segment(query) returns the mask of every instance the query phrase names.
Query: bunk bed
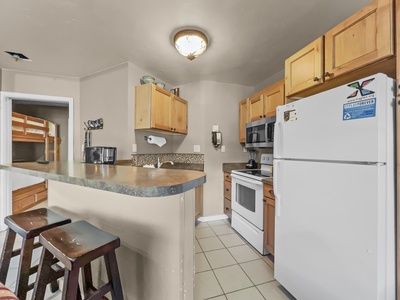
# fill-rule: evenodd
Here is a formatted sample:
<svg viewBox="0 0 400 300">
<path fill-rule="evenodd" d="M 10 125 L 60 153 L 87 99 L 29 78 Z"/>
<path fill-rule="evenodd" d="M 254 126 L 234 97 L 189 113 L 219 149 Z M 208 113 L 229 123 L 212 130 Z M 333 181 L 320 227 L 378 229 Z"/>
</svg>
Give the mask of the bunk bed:
<svg viewBox="0 0 400 300">
<path fill-rule="evenodd" d="M 60 144 L 61 140 L 57 135 L 57 124 L 50 122 L 50 121 L 38 118 L 15 112 L 12 112 L 12 142 L 44 143 L 44 160 L 49 161 L 53 157 L 54 161 L 60 161 Z M 13 173 L 12 182 L 13 198 L 13 213 L 19 213 L 43 201 L 47 200 L 47 182 L 39 178 Z"/>
</svg>

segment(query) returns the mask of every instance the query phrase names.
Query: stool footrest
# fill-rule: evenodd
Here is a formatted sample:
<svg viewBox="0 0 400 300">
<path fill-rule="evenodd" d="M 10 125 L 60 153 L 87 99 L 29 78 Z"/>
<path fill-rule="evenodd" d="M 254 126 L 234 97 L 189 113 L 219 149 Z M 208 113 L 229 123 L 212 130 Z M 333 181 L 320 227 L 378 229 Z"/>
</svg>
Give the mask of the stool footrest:
<svg viewBox="0 0 400 300">
<path fill-rule="evenodd" d="M 85 300 L 89 300 L 98 299 L 100 298 L 97 298 L 103 296 L 112 290 L 112 286 L 110 282 L 97 289 L 96 289 L 93 287 L 92 286 L 90 292 L 89 290 L 90 296 L 86 298 L 85 299 Z M 103 297 L 103 299 L 108 299 L 105 297 Z"/>
<path fill-rule="evenodd" d="M 15 249 L 17 250 L 13 250 L 11 256 L 14 257 L 20 255 L 21 251 L 21 249 Z M 40 243 L 35 243 L 33 247 L 33 249 L 34 249 L 38 248 L 42 246 Z"/>
</svg>

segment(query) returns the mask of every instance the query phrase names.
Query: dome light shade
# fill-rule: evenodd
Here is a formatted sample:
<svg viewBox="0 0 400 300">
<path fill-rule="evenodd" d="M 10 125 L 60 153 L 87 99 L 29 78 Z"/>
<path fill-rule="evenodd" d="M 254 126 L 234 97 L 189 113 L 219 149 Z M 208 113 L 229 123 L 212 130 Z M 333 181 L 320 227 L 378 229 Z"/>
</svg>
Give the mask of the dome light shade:
<svg viewBox="0 0 400 300">
<path fill-rule="evenodd" d="M 174 43 L 176 48 L 180 54 L 184 56 L 190 60 L 192 60 L 202 54 L 206 49 L 208 44 L 208 40 L 205 34 L 197 30 L 182 30 L 177 33 L 174 37 Z"/>
</svg>

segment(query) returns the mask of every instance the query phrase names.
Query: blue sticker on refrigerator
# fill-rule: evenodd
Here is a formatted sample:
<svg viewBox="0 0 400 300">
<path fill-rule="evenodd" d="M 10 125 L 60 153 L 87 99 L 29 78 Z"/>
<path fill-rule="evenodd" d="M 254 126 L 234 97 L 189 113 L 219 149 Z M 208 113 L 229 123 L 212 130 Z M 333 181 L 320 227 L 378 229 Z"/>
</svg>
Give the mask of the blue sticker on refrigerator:
<svg viewBox="0 0 400 300">
<path fill-rule="evenodd" d="M 370 98 L 372 99 L 367 99 L 349 103 L 344 104 L 343 107 L 343 121 L 352 120 L 366 118 L 375 117 L 376 113 L 376 98 Z"/>
</svg>

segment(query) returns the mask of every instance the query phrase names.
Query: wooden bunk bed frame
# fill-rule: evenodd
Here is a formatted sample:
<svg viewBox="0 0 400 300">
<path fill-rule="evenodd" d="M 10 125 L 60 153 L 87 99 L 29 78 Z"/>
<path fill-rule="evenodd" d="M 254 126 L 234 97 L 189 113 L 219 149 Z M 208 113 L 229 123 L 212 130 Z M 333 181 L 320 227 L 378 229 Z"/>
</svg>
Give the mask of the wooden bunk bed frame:
<svg viewBox="0 0 400 300">
<path fill-rule="evenodd" d="M 55 129 L 54 136 L 49 136 L 49 121 L 38 118 L 15 112 L 11 112 L 13 117 L 12 124 L 12 142 L 27 142 L 44 143 L 45 147 L 45 160 L 50 161 L 50 156 L 52 153 L 55 161 L 60 161 L 60 146 L 61 140 L 57 135 L 57 128 Z M 47 181 L 32 185 L 13 191 L 13 197 L 12 209 L 13 213 L 18 213 L 36 205 L 41 202 L 47 200 Z M 53 144 L 53 149 L 49 149 L 51 144 Z"/>
</svg>

